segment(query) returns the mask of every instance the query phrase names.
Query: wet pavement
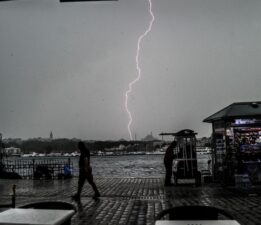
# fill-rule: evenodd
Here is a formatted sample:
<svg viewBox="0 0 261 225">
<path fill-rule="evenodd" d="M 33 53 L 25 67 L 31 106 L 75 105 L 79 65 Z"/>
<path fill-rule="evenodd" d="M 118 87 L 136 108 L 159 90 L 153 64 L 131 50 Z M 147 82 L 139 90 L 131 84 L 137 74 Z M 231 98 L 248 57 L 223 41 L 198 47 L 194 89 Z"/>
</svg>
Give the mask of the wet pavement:
<svg viewBox="0 0 261 225">
<path fill-rule="evenodd" d="M 219 207 L 227 211 L 242 225 L 261 225 L 261 187 L 257 186 L 247 190 L 241 190 L 234 188 L 223 187 L 216 184 L 204 184 L 200 187 L 182 184 L 178 186 L 164 188 L 163 179 L 159 177 L 153 178 L 107 178 L 97 177 L 95 181 L 102 195 L 100 199 L 96 201 L 92 198 L 93 192 L 90 186 L 86 183 L 83 189 L 81 203 L 77 203 L 71 200 L 71 195 L 77 191 L 77 179 L 63 180 L 0 180 L 0 204 L 7 204 L 11 202 L 12 185 L 16 183 L 17 189 L 16 206 L 18 207 L 33 202 L 54 200 L 57 201 L 63 201 L 71 203 L 75 205 L 77 209 L 77 213 L 72 217 L 72 225 L 90 224 L 154 224 L 156 215 L 162 210 L 173 206 L 184 205 L 205 205 Z"/>
</svg>

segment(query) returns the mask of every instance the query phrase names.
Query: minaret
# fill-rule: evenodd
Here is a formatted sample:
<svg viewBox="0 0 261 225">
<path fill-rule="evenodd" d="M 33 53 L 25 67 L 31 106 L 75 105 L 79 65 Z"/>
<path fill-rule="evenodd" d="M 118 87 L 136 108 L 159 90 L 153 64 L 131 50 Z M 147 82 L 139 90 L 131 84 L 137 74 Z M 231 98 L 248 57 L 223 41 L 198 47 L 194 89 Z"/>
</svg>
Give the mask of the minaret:
<svg viewBox="0 0 261 225">
<path fill-rule="evenodd" d="M 0 166 L 2 167 L 3 154 L 2 149 L 2 133 L 0 133 Z M 1 167 L 0 169 L 1 171 Z"/>
<path fill-rule="evenodd" d="M 49 138 L 51 141 L 53 138 L 53 134 L 51 130 Z"/>
</svg>

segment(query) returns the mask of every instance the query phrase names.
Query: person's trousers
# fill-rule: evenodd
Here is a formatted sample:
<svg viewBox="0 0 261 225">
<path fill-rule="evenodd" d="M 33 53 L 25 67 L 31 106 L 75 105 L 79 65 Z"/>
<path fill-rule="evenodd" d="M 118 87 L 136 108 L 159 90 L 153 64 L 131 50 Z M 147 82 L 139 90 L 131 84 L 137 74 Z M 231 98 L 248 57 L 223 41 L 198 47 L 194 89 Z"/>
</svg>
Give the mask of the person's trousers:
<svg viewBox="0 0 261 225">
<path fill-rule="evenodd" d="M 80 195 L 82 190 L 82 188 L 85 182 L 86 179 L 88 182 L 92 187 L 95 193 L 95 194 L 99 194 L 99 192 L 96 185 L 93 180 L 93 176 L 91 172 L 89 173 L 80 172 L 79 176 L 78 185 L 78 190 L 77 194 Z"/>
<path fill-rule="evenodd" d="M 165 178 L 165 185 L 170 185 L 171 184 L 172 170 L 172 164 L 165 164 L 166 173 Z"/>
</svg>

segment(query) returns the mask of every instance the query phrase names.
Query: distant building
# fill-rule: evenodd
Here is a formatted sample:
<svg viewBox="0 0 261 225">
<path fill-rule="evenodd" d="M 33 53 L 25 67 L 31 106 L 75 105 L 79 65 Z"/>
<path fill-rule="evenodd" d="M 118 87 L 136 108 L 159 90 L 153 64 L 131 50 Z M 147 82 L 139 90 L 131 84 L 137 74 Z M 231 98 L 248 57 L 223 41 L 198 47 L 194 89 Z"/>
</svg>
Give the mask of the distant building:
<svg viewBox="0 0 261 225">
<path fill-rule="evenodd" d="M 126 142 L 126 140 L 122 138 L 117 141 L 119 142 Z"/>
<path fill-rule="evenodd" d="M 21 149 L 20 148 L 10 147 L 8 148 L 4 148 L 3 150 L 5 155 L 9 156 L 12 155 L 20 155 L 21 153 Z"/>
<path fill-rule="evenodd" d="M 51 130 L 49 138 L 51 141 L 53 138 L 53 134 Z"/>
<path fill-rule="evenodd" d="M 141 139 L 141 141 L 149 141 L 147 142 L 155 141 L 159 141 L 157 138 L 153 137 L 152 132 L 150 134 L 145 137 L 146 138 Z"/>
</svg>

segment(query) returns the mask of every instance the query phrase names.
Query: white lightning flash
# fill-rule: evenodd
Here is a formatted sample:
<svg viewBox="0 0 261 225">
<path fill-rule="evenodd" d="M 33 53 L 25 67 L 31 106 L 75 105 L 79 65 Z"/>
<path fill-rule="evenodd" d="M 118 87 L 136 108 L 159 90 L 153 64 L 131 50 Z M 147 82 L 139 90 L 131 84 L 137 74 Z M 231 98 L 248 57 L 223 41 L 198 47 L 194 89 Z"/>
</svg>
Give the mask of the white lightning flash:
<svg viewBox="0 0 261 225">
<path fill-rule="evenodd" d="M 136 67 L 138 74 L 138 75 L 134 80 L 129 83 L 128 87 L 129 87 L 125 94 L 125 108 L 129 117 L 128 130 L 131 141 L 133 139 L 132 133 L 130 127 L 133 121 L 131 113 L 128 107 L 128 99 L 129 95 L 132 91 L 132 87 L 135 83 L 139 81 L 141 77 L 141 69 L 139 63 L 139 59 L 140 53 L 141 43 L 144 37 L 150 32 L 155 18 L 152 10 L 152 4 L 151 0 L 148 0 L 149 6 L 149 12 L 151 16 L 151 19 L 148 27 L 143 34 L 139 36 L 137 44 L 136 59 L 135 57 L 136 63 Z"/>
</svg>

